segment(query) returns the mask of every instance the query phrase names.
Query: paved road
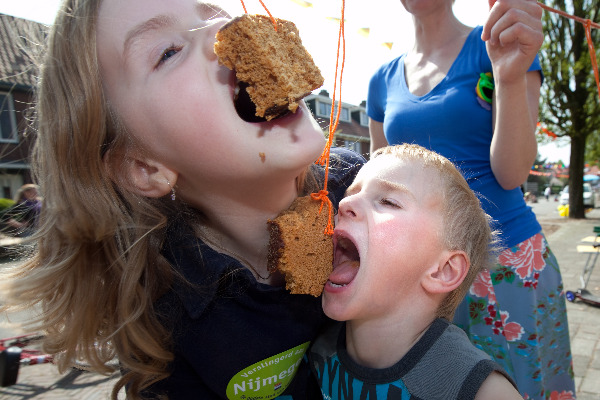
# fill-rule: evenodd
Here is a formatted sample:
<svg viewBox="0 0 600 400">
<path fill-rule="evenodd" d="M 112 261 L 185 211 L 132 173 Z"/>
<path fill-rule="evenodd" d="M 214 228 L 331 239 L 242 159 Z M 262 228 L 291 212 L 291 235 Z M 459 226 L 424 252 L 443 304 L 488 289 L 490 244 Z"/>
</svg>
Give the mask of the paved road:
<svg viewBox="0 0 600 400">
<path fill-rule="evenodd" d="M 100 400 L 109 399 L 111 388 L 117 376 L 107 377 L 91 373 L 73 370 L 63 375 L 58 374 L 51 364 L 24 367 L 21 369 L 17 385 L 0 389 L 0 400 L 59 399 Z M 577 253 L 577 245 L 586 237 L 593 235 L 593 227 L 600 224 L 600 208 L 591 211 L 585 220 L 572 220 L 558 216 L 557 205 L 553 200 L 546 201 L 543 197 L 539 202 L 531 205 L 542 225 L 551 247 L 558 259 L 561 268 L 566 290 L 576 290 L 581 286 L 580 279 L 588 255 Z M 600 400 L 600 309 L 579 302 L 567 303 L 567 308 L 576 380 L 577 396 L 578 400 Z M 14 336 L 20 331 L 0 315 L 0 337 Z M 587 288 L 600 297 L 600 267 L 591 276 Z"/>
</svg>

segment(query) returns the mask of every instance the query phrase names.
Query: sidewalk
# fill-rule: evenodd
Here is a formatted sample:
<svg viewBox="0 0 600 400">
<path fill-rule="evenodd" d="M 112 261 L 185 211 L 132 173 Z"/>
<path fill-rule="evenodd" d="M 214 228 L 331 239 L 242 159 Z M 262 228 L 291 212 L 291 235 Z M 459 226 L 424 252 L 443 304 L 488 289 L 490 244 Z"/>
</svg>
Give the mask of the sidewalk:
<svg viewBox="0 0 600 400">
<path fill-rule="evenodd" d="M 57 374 L 55 366 L 49 364 L 22 367 L 16 385 L 0 389 L 0 399 L 5 400 L 77 399 L 82 400 L 102 400 L 109 399 L 111 390 L 118 376 L 107 377 L 87 372 L 73 370 L 64 375 Z M 566 290 L 574 291 L 581 287 L 580 278 L 588 255 L 578 253 L 576 247 L 584 237 L 593 236 L 593 226 L 600 226 L 600 208 L 591 211 L 585 220 L 572 220 L 558 216 L 557 203 L 553 201 L 548 202 L 542 198 L 539 202 L 531 205 L 544 229 L 547 238 L 559 262 Z M 600 309 L 580 302 L 567 303 L 567 308 L 578 400 L 596 400 L 600 398 Z M 587 287 L 594 295 L 600 296 L 600 265 L 592 274 Z M 5 323 L 4 317 L 0 315 L 0 337 L 15 336 L 21 333 Z"/>
<path fill-rule="evenodd" d="M 577 252 L 577 245 L 581 243 L 582 239 L 594 235 L 594 226 L 600 226 L 600 209 L 595 209 L 588 213 L 586 220 L 572 220 L 558 216 L 557 203 L 541 199 L 539 203 L 531 205 L 541 224 L 551 247 L 557 258 L 561 269 L 565 290 L 575 291 L 582 286 L 580 279 L 588 256 Z M 596 400 L 600 398 L 600 309 L 577 301 L 572 303 L 567 302 L 567 310 L 573 358 L 576 388 L 578 400 Z M 592 273 L 587 288 L 593 295 L 600 296 L 600 265 Z"/>
</svg>

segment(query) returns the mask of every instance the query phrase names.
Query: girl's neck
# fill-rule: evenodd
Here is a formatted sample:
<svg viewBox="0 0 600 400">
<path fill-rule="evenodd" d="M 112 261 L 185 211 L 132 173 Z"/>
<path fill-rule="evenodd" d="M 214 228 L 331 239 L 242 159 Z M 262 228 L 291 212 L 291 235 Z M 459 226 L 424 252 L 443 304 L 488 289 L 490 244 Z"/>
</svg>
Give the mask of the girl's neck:
<svg viewBox="0 0 600 400">
<path fill-rule="evenodd" d="M 260 190 L 254 193 L 249 193 L 240 189 L 240 196 L 223 196 L 213 195 L 209 196 L 207 206 L 202 208 L 205 219 L 204 223 L 198 229 L 198 236 L 217 251 L 228 254 L 237 259 L 249 269 L 260 282 L 273 284 L 276 280 L 267 269 L 267 260 L 269 237 L 267 221 L 274 218 L 282 211 L 288 208 L 297 196 L 296 186 L 294 182 L 286 185 L 276 185 L 277 190 Z"/>
</svg>

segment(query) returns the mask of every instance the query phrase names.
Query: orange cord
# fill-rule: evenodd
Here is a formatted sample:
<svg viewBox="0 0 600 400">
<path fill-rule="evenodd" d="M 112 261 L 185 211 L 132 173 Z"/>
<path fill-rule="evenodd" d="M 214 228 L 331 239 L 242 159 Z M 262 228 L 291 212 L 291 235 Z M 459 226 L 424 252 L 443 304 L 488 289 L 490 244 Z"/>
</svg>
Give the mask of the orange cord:
<svg viewBox="0 0 600 400">
<path fill-rule="evenodd" d="M 591 22 L 588 18 L 585 25 L 585 30 L 587 42 L 591 60 L 592 68 L 594 72 L 595 79 L 598 91 L 599 98 L 600 100 L 600 83 L 598 67 L 597 62 L 596 55 L 591 35 Z"/>
<path fill-rule="evenodd" d="M 344 29 L 345 9 L 345 0 L 342 0 L 341 16 L 338 37 L 338 43 L 336 59 L 336 67 L 332 100 L 328 140 L 324 150 L 317 163 L 321 165 L 325 165 L 324 186 L 323 190 L 316 193 L 311 194 L 311 197 L 316 200 L 321 200 L 322 204 L 319 212 L 322 210 L 324 201 L 328 206 L 328 222 L 324 233 L 327 235 L 332 235 L 334 226 L 333 221 L 333 207 L 329 198 L 327 188 L 329 167 L 330 155 L 330 151 L 333 141 L 334 135 L 339 123 L 339 119 L 341 112 L 341 97 L 342 79 L 345 61 L 345 33 Z M 337 89 L 338 71 L 339 69 L 339 96 L 337 112 L 334 121 L 335 103 Z M 341 69 L 339 68 L 340 48 L 342 46 L 342 60 Z"/>
<path fill-rule="evenodd" d="M 329 169 L 329 160 L 330 152 L 335 132 L 337 129 L 341 112 L 341 95 L 342 79 L 345 61 L 345 33 L 344 29 L 345 9 L 345 0 L 342 0 L 341 16 L 338 37 L 338 41 L 335 76 L 330 119 L 331 123 L 329 127 L 329 137 L 325 148 L 317 163 L 321 165 L 325 165 L 324 188 L 317 193 L 312 193 L 311 198 L 322 202 L 319 212 L 321 212 L 326 202 L 328 209 L 328 222 L 324 232 L 327 235 L 332 235 L 334 226 L 333 221 L 333 206 L 328 196 L 327 186 Z M 337 91 L 338 69 L 339 71 L 339 96 L 337 113 L 334 119 L 336 92 Z M 262 0 L 259 1 L 269 16 L 276 30 L 277 30 L 277 23 L 275 19 L 271 14 Z M 340 48 L 342 46 L 342 60 L 341 69 L 339 68 Z M 245 13 L 248 13 L 243 0 L 240 0 Z"/>
<path fill-rule="evenodd" d="M 259 0 L 260 3 L 263 7 L 267 13 L 271 20 L 273 24 L 275 31 L 277 31 L 277 22 L 275 18 L 272 15 L 262 0 Z M 248 14 L 248 12 L 243 0 L 240 0 L 241 3 L 245 14 Z"/>
<path fill-rule="evenodd" d="M 593 27 L 600 30 L 600 24 L 594 23 L 591 20 L 582 18 L 572 15 L 560 10 L 550 7 L 542 3 L 538 2 L 539 5 L 544 9 L 574 20 L 583 24 L 585 28 L 586 38 L 590 55 L 593 70 L 598 91 L 599 98 L 600 100 L 600 82 L 596 56 L 591 36 L 591 28 Z"/>
<path fill-rule="evenodd" d="M 274 26 L 275 30 L 276 32 L 277 30 L 277 23 L 274 17 L 273 17 L 268 9 L 262 0 L 259 0 L 260 3 L 263 7 L 269 16 Z"/>
</svg>

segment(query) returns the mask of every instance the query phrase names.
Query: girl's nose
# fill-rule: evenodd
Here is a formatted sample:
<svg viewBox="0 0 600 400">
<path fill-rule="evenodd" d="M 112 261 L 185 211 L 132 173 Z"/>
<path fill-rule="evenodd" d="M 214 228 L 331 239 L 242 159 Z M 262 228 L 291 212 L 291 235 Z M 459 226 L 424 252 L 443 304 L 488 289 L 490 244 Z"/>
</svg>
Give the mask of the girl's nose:
<svg viewBox="0 0 600 400">
<path fill-rule="evenodd" d="M 209 24 L 205 27 L 200 29 L 205 29 L 204 33 L 203 31 L 204 37 L 203 41 L 204 51 L 209 60 L 215 59 L 216 61 L 217 57 L 214 51 L 214 45 L 216 41 L 215 37 L 220 28 L 231 20 L 224 18 L 220 18 L 213 21 L 209 21 Z"/>
</svg>

